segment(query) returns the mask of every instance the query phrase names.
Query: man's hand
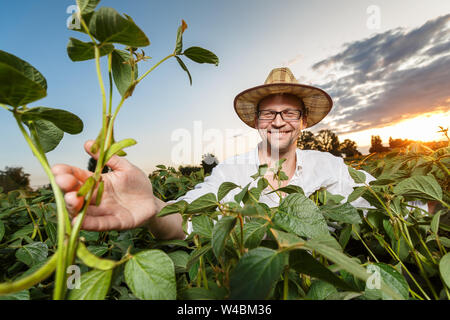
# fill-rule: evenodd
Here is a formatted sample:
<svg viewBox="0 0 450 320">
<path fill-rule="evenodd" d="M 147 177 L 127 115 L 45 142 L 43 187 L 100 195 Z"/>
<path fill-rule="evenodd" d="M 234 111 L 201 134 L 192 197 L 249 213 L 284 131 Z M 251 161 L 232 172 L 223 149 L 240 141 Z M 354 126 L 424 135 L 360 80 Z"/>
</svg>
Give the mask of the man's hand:
<svg viewBox="0 0 450 320">
<path fill-rule="evenodd" d="M 156 218 L 156 215 L 166 203 L 154 197 L 151 182 L 144 172 L 124 158 L 115 155 L 106 163 L 113 171 L 101 175 L 104 182 L 104 190 L 101 203 L 98 208 L 95 204 L 97 189 L 94 193 L 82 225 L 82 229 L 95 231 L 116 230 L 124 230 L 146 225 L 157 230 L 151 230 L 164 238 L 170 238 L 174 237 L 183 238 L 181 226 L 181 217 L 171 217 L 170 219 Z M 94 174 L 90 171 L 63 164 L 59 164 L 52 167 L 52 171 L 59 186 L 65 194 L 64 196 L 69 213 L 75 217 L 81 209 L 84 201 L 84 197 L 77 197 L 77 191 L 88 178 Z M 85 143 L 84 148 L 97 161 L 98 155 L 91 154 L 90 149 L 94 141 L 90 140 Z"/>
</svg>

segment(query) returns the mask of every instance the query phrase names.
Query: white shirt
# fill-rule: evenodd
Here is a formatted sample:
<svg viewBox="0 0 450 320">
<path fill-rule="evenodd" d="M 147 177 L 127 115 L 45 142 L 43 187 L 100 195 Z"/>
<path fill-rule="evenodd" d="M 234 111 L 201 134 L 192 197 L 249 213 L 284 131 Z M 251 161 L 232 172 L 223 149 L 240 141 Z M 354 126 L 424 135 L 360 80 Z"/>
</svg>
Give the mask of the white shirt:
<svg viewBox="0 0 450 320">
<path fill-rule="evenodd" d="M 356 184 L 349 174 L 347 166 L 341 157 L 337 157 L 327 152 L 323 152 L 314 150 L 306 150 L 296 149 L 296 169 L 288 185 L 293 185 L 300 186 L 308 197 L 317 190 L 321 188 L 327 189 L 330 193 L 345 196 L 345 201 L 352 192 L 354 187 L 364 185 L 362 184 Z M 218 188 L 224 182 L 232 182 L 244 188 L 250 182 L 249 188 L 256 187 L 257 182 L 250 177 L 258 171 L 259 164 L 258 146 L 249 152 L 231 157 L 218 164 L 212 171 L 211 175 L 207 176 L 202 183 L 197 184 L 194 188 L 176 200 L 168 201 L 171 203 L 183 200 L 189 203 L 203 195 L 209 193 L 213 193 L 217 195 Z M 262 192 L 259 201 L 266 204 L 270 207 L 275 207 L 279 205 L 279 198 L 275 193 L 266 194 L 273 190 L 269 188 Z M 351 203 L 355 207 L 373 208 L 366 200 L 361 197 Z M 239 187 L 231 191 L 221 201 L 221 203 L 234 201 L 234 196 L 242 190 Z M 376 179 L 367 172 L 361 170 L 366 176 L 366 183 Z M 188 233 L 192 233 L 192 224 L 189 220 L 187 228 Z"/>
</svg>

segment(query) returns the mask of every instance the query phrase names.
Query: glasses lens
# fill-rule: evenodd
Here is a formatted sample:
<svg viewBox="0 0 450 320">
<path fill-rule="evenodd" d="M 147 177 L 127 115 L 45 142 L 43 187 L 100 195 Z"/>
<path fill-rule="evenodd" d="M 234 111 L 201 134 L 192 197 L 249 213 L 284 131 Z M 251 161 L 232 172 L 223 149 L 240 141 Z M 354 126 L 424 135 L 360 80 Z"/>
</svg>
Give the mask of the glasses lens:
<svg viewBox="0 0 450 320">
<path fill-rule="evenodd" d="M 287 110 L 282 112 L 283 118 L 287 120 L 298 120 L 300 117 L 300 111 L 296 110 Z"/>
<path fill-rule="evenodd" d="M 260 111 L 259 114 L 259 119 L 264 120 L 270 120 L 274 119 L 274 113 L 273 115 L 272 111 Z"/>
</svg>

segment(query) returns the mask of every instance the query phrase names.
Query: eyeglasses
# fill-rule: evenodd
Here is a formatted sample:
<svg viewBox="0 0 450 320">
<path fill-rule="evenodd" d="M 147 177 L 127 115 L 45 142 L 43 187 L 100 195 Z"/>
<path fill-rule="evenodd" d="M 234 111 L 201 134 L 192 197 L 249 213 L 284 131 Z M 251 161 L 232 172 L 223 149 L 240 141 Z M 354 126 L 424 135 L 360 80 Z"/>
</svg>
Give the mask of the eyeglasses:
<svg viewBox="0 0 450 320">
<path fill-rule="evenodd" d="M 278 114 L 280 114 L 282 119 L 285 120 L 299 120 L 302 114 L 300 110 L 291 110 L 287 109 L 289 110 L 285 110 L 278 112 L 271 110 L 265 110 L 259 111 L 257 112 L 259 121 L 260 120 L 274 120 Z"/>
</svg>

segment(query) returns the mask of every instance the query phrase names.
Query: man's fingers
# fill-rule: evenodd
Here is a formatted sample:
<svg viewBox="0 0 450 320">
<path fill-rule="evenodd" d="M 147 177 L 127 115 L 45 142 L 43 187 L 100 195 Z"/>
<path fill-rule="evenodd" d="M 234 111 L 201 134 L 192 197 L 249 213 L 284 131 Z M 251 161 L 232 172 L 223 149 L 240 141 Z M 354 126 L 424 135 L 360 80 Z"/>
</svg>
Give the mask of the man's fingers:
<svg viewBox="0 0 450 320">
<path fill-rule="evenodd" d="M 72 166 L 65 164 L 55 164 L 51 169 L 52 173 L 56 176 L 66 174 L 71 174 L 75 176 L 78 179 L 83 182 L 89 177 L 94 174 L 88 170 L 84 170 L 77 167 Z"/>
<path fill-rule="evenodd" d="M 62 174 L 56 175 L 55 180 L 58 185 L 63 191 L 64 192 L 77 191 L 81 185 L 81 184 L 78 179 L 76 179 L 73 175 L 66 173 Z"/>
<path fill-rule="evenodd" d="M 132 164 L 129 161 L 122 157 L 116 156 L 118 155 L 113 155 L 110 159 L 106 164 L 110 168 L 115 171 L 123 171 L 128 170 L 132 168 Z M 98 151 L 95 155 L 91 152 L 91 148 L 95 141 L 93 140 L 88 140 L 84 145 L 84 147 L 87 153 L 92 157 L 97 160 L 98 158 L 99 153 Z"/>
<path fill-rule="evenodd" d="M 84 198 L 82 197 L 77 197 L 77 191 L 73 191 L 65 193 L 64 198 L 64 199 L 66 203 L 67 209 L 71 215 L 75 215 L 76 214 L 80 211 L 82 207 L 84 202 Z"/>
<path fill-rule="evenodd" d="M 82 229 L 89 231 L 98 231 L 117 230 L 122 230 L 121 222 L 119 218 L 113 215 L 100 216 L 96 216 L 86 215 L 82 225 Z"/>
</svg>

